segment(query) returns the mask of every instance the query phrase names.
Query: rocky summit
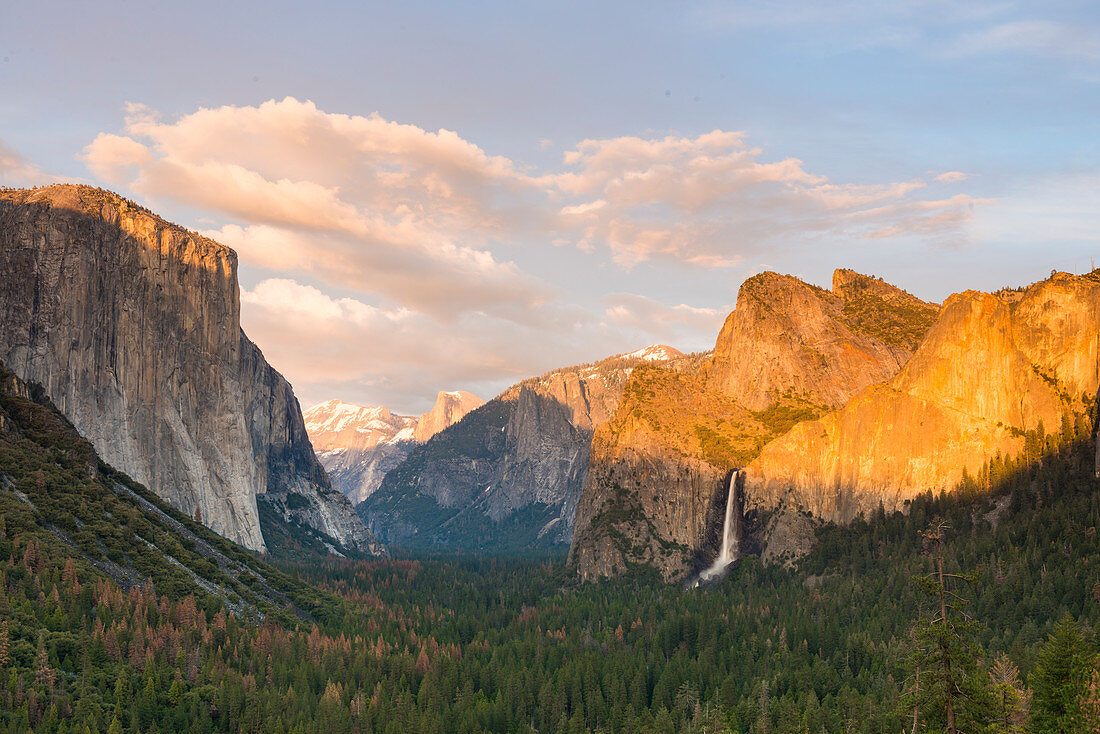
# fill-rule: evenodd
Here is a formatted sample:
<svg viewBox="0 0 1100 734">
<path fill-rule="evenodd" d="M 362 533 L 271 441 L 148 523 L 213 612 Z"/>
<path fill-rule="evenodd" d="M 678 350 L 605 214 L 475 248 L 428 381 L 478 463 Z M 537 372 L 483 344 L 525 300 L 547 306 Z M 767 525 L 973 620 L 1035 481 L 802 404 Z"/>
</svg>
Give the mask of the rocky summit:
<svg viewBox="0 0 1100 734">
<path fill-rule="evenodd" d="M 469 412 L 485 403 L 478 396 L 462 391 L 446 391 L 439 393 L 432 409 L 418 417 L 396 415 L 385 407 L 359 406 L 334 399 L 314 406 L 304 413 L 305 426 L 321 463 L 328 472 L 334 487 L 344 493 L 354 505 L 358 505 L 377 490 L 386 474 L 401 463 L 416 444 L 426 441 L 440 431 L 457 422 Z"/>
<path fill-rule="evenodd" d="M 93 445 L 103 459 L 219 533 L 254 550 L 267 550 L 258 500 L 266 517 L 322 535 L 328 546 L 371 552 L 380 550 L 343 495 L 333 488 L 313 453 L 292 388 L 241 330 L 236 254 L 229 248 L 172 224 L 114 194 L 86 186 L 61 185 L 32 190 L 0 191 L 0 357 L 19 378 L 40 383 L 58 408 Z"/>
<path fill-rule="evenodd" d="M 578 505 L 570 559 L 585 579 L 613 575 L 637 564 L 655 566 L 668 579 L 679 578 L 712 559 L 717 550 L 729 471 L 747 464 L 772 440 L 799 422 L 814 418 L 842 405 L 866 386 L 887 380 L 904 365 L 935 319 L 940 309 L 880 280 L 848 270 L 837 270 L 830 291 L 789 276 L 766 271 L 745 281 L 708 359 L 669 367 L 655 366 L 634 370 L 614 417 L 594 436 L 585 486 Z M 777 547 L 769 555 L 784 555 Z"/>
<path fill-rule="evenodd" d="M 1052 443 L 1068 443 L 1088 420 L 1086 413 L 1100 387 L 1100 273 L 1081 276 L 1058 273 L 1027 288 L 990 293 L 968 291 L 949 297 L 937 322 L 906 366 L 886 383 L 866 388 L 841 409 L 798 426 L 766 447 L 746 471 L 747 492 L 757 505 L 772 507 L 786 501 L 823 518 L 844 521 L 882 505 L 888 510 L 901 509 L 906 501 L 922 491 L 940 492 L 955 489 L 965 476 L 988 483 L 988 462 L 994 458 L 1014 457 L 1027 450 L 1030 437 L 1033 453 Z"/>
</svg>

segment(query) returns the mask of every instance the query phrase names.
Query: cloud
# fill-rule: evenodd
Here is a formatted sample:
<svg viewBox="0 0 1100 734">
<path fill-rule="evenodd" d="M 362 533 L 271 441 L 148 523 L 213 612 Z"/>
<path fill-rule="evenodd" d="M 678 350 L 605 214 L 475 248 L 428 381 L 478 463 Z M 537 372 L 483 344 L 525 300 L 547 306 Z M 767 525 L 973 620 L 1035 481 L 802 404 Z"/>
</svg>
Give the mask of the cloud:
<svg viewBox="0 0 1100 734">
<path fill-rule="evenodd" d="M 16 187 L 23 187 L 47 184 L 57 181 L 57 177 L 42 171 L 39 167 L 28 160 L 17 151 L 0 140 L 0 185 Z"/>
<path fill-rule="evenodd" d="M 322 112 L 312 103 L 289 98 L 252 107 L 205 108 L 170 123 L 142 105 L 128 104 L 123 135 L 101 134 L 83 150 L 88 169 L 104 180 L 149 198 L 182 202 L 230 220 L 210 235 L 240 249 L 243 260 L 262 267 L 310 272 L 328 283 L 386 297 L 449 318 L 458 311 L 485 309 L 520 314 L 537 308 L 552 295 L 553 288 L 493 255 L 487 242 L 503 233 L 514 234 L 536 217 L 525 198 L 538 187 L 503 157 L 490 155 L 448 130 L 433 132 L 372 116 L 350 116 Z"/>
<path fill-rule="evenodd" d="M 657 340 L 669 340 L 683 335 L 686 330 L 713 340 L 717 335 L 732 305 L 721 309 L 694 307 L 684 303 L 672 306 L 638 294 L 610 294 L 604 298 L 605 316 L 614 327 L 634 329 Z"/>
<path fill-rule="evenodd" d="M 923 180 L 865 184 L 832 181 L 795 158 L 768 160 L 761 148 L 748 145 L 745 132 L 716 130 L 696 136 L 624 137 L 583 140 L 564 154 L 559 169 L 535 173 L 503 156 L 489 154 L 448 129 L 433 132 L 373 115 L 355 116 L 324 112 L 311 102 L 288 98 L 255 106 L 202 109 L 169 123 L 141 104 L 127 106 L 124 135 L 103 133 L 84 149 L 85 161 L 97 176 L 148 197 L 176 200 L 220 215 L 230 221 L 214 234 L 241 248 L 243 257 L 267 268 L 304 268 L 328 282 L 452 316 L 456 309 L 531 310 L 553 296 L 553 289 L 496 254 L 524 241 L 539 246 L 569 242 L 591 252 L 603 248 L 623 267 L 660 259 L 704 267 L 729 267 L 770 248 L 794 246 L 813 238 L 880 237 L 886 231 L 936 233 L 935 223 L 951 228 L 960 222 L 958 201 L 942 204 L 952 216 L 921 216 L 922 228 L 907 222 L 911 209 L 936 209 L 937 202 L 919 200 Z"/>
<path fill-rule="evenodd" d="M 1003 23 L 961 36 L 949 46 L 949 53 L 959 56 L 1020 51 L 1043 57 L 1092 62 L 1100 61 L 1100 29 L 1086 24 L 1069 25 L 1065 23 L 1039 19 L 1028 19 Z"/>
<path fill-rule="evenodd" d="M 967 180 L 970 177 L 966 173 L 955 171 L 949 171 L 940 174 L 935 177 L 935 181 L 942 183 L 955 183 Z"/>
<path fill-rule="evenodd" d="M 581 247 L 607 246 L 616 262 L 629 268 L 650 260 L 671 260 L 704 267 L 731 267 L 763 252 L 791 248 L 827 238 L 880 238 L 891 232 L 898 236 L 955 236 L 978 199 L 922 200 L 915 195 L 927 185 L 919 180 L 873 184 L 837 183 L 810 171 L 796 158 L 766 161 L 762 149 L 746 144 L 745 133 L 716 130 L 693 138 L 670 136 L 654 139 L 634 137 L 584 141 L 563 156 L 564 172 L 547 175 L 541 180 L 562 195 L 579 199 L 559 209 L 560 231 L 577 230 Z"/>
<path fill-rule="evenodd" d="M 977 201 L 963 193 L 949 199 L 924 198 L 925 180 L 835 182 L 796 158 L 771 158 L 742 131 L 715 130 L 698 135 L 629 136 L 584 140 L 564 149 L 560 163 L 541 170 L 486 151 L 451 130 L 432 131 L 370 115 L 328 113 L 310 102 L 288 98 L 251 106 L 205 108 L 172 120 L 141 104 L 128 104 L 121 130 L 102 132 L 83 149 L 84 163 L 99 180 L 160 206 L 178 204 L 207 224 L 203 233 L 236 249 L 247 282 L 261 281 L 242 293 L 242 323 L 307 400 L 337 397 L 422 409 L 421 399 L 444 387 L 460 387 L 489 396 L 516 379 L 565 364 L 585 362 L 659 340 L 690 348 L 712 342 L 726 312 L 684 304 L 670 305 L 638 295 L 590 293 L 593 273 L 605 272 L 618 284 L 639 268 L 676 268 L 684 274 L 752 262 L 766 253 L 791 253 L 839 240 L 960 242 Z"/>
<path fill-rule="evenodd" d="M 303 404 L 338 396 L 348 400 L 385 405 L 412 413 L 427 411 L 437 390 L 461 388 L 489 398 L 520 379 L 571 363 L 581 363 L 637 348 L 638 333 L 610 327 L 582 310 L 564 308 L 551 325 L 535 328 L 487 315 L 466 314 L 448 325 L 425 314 L 402 308 L 379 308 L 354 298 L 330 296 L 317 287 L 289 278 L 266 279 L 241 294 L 242 327 L 263 350 L 269 361 L 290 377 Z"/>
</svg>

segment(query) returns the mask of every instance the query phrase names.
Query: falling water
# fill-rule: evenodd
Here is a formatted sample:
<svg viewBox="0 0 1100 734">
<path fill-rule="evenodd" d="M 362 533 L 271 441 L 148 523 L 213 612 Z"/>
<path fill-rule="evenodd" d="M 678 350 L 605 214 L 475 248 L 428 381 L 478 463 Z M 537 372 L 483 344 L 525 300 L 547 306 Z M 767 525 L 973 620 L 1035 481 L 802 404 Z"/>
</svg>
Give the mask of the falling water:
<svg viewBox="0 0 1100 734">
<path fill-rule="evenodd" d="M 730 477 L 723 529 L 721 547 L 718 557 L 710 567 L 701 573 L 699 579 L 703 581 L 709 580 L 720 575 L 728 565 L 738 558 L 741 527 L 741 514 L 740 503 L 737 497 L 737 481 L 739 472 L 734 470 Z"/>
</svg>

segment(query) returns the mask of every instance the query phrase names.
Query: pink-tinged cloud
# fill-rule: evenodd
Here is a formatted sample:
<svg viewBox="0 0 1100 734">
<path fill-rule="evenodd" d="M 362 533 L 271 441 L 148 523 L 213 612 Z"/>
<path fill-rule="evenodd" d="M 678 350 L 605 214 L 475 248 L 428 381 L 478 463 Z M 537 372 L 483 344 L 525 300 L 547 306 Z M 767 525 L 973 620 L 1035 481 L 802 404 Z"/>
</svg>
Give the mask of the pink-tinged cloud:
<svg viewBox="0 0 1100 734">
<path fill-rule="evenodd" d="M 23 187 L 48 184 L 59 180 L 54 176 L 46 172 L 20 154 L 20 153 L 0 140 L 0 185 L 15 187 Z"/>
<path fill-rule="evenodd" d="M 521 240 L 537 247 L 568 242 L 588 251 L 605 251 L 624 268 L 661 260 L 702 267 L 731 267 L 768 249 L 797 247 L 815 239 L 880 238 L 891 232 L 939 237 L 965 220 L 968 210 L 955 200 L 940 202 L 918 198 L 925 182 L 917 180 L 868 184 L 829 181 L 793 157 L 771 162 L 739 132 L 716 130 L 697 136 L 625 137 L 583 140 L 564 154 L 560 169 L 535 173 L 503 156 L 492 155 L 450 130 L 429 131 L 380 117 L 326 113 L 311 102 L 290 98 L 249 106 L 202 109 L 171 122 L 141 105 L 128 105 L 123 135 L 101 134 L 85 150 L 87 165 L 99 177 L 154 199 L 173 199 L 229 219 L 222 234 L 241 243 L 245 260 L 273 268 L 307 263 L 311 273 L 327 282 L 453 315 L 457 309 L 509 307 L 511 313 L 539 307 L 553 291 L 495 253 Z M 920 227 L 912 226 L 912 209 L 922 210 Z"/>
<path fill-rule="evenodd" d="M 302 402 L 310 404 L 339 394 L 344 399 L 378 403 L 411 413 L 426 411 L 436 390 L 442 387 L 467 389 L 488 396 L 521 379 L 570 363 L 583 363 L 653 342 L 646 332 L 617 325 L 610 326 L 573 309 L 564 309 L 550 324 L 535 328 L 504 319 L 468 313 L 449 325 L 422 313 L 402 308 L 379 308 L 354 298 L 335 298 L 312 286 L 288 278 L 273 278 L 241 291 L 242 327 L 264 349 L 266 357 L 290 378 Z"/>
<path fill-rule="evenodd" d="M 563 156 L 564 172 L 544 174 L 542 183 L 566 202 L 559 210 L 560 230 L 579 230 L 578 246 L 589 249 L 604 245 L 617 263 L 627 268 L 652 260 L 670 260 L 703 267 L 731 267 L 765 251 L 802 246 L 813 240 L 878 238 L 889 229 L 902 236 L 923 233 L 935 238 L 958 227 L 967 215 L 957 202 L 923 201 L 917 195 L 927 184 L 919 180 L 871 184 L 837 183 L 807 170 L 800 159 L 763 160 L 763 150 L 747 145 L 744 133 L 716 130 L 694 138 L 670 136 L 658 139 L 631 137 L 584 141 Z M 922 215 L 923 227 L 912 227 L 912 207 L 922 210 L 943 208 L 945 216 Z M 890 212 L 897 212 L 897 221 L 890 220 Z"/>
<path fill-rule="evenodd" d="M 687 304 L 669 305 L 648 297 L 636 294 L 610 294 L 603 299 L 605 304 L 605 316 L 615 328 L 633 329 L 661 340 L 674 337 L 688 331 L 712 338 L 716 336 L 732 306 L 720 309 L 694 307 Z"/>
</svg>

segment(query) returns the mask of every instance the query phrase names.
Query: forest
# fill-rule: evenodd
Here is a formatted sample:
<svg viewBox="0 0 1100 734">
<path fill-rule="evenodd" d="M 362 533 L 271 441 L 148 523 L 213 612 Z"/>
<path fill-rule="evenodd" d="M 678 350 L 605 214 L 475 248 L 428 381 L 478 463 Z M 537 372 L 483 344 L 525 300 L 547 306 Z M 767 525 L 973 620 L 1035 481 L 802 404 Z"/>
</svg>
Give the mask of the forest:
<svg viewBox="0 0 1100 734">
<path fill-rule="evenodd" d="M 206 531 L 96 461 L 62 418 L 30 399 L 6 393 L 0 401 L 0 477 L 0 731 L 83 732 L 877 732 L 926 731 L 1041 732 L 1096 731 L 1100 725 L 1100 537 L 1100 485 L 1092 463 L 1093 425 L 1065 425 L 1058 434 L 1033 433 L 1021 458 L 991 461 L 950 496 L 918 496 L 904 513 L 877 513 L 846 526 L 822 525 L 816 548 L 796 569 L 766 567 L 749 555 L 718 581 L 692 590 L 640 573 L 598 584 L 581 584 L 561 557 L 400 556 L 390 559 L 256 558 Z"/>
</svg>

